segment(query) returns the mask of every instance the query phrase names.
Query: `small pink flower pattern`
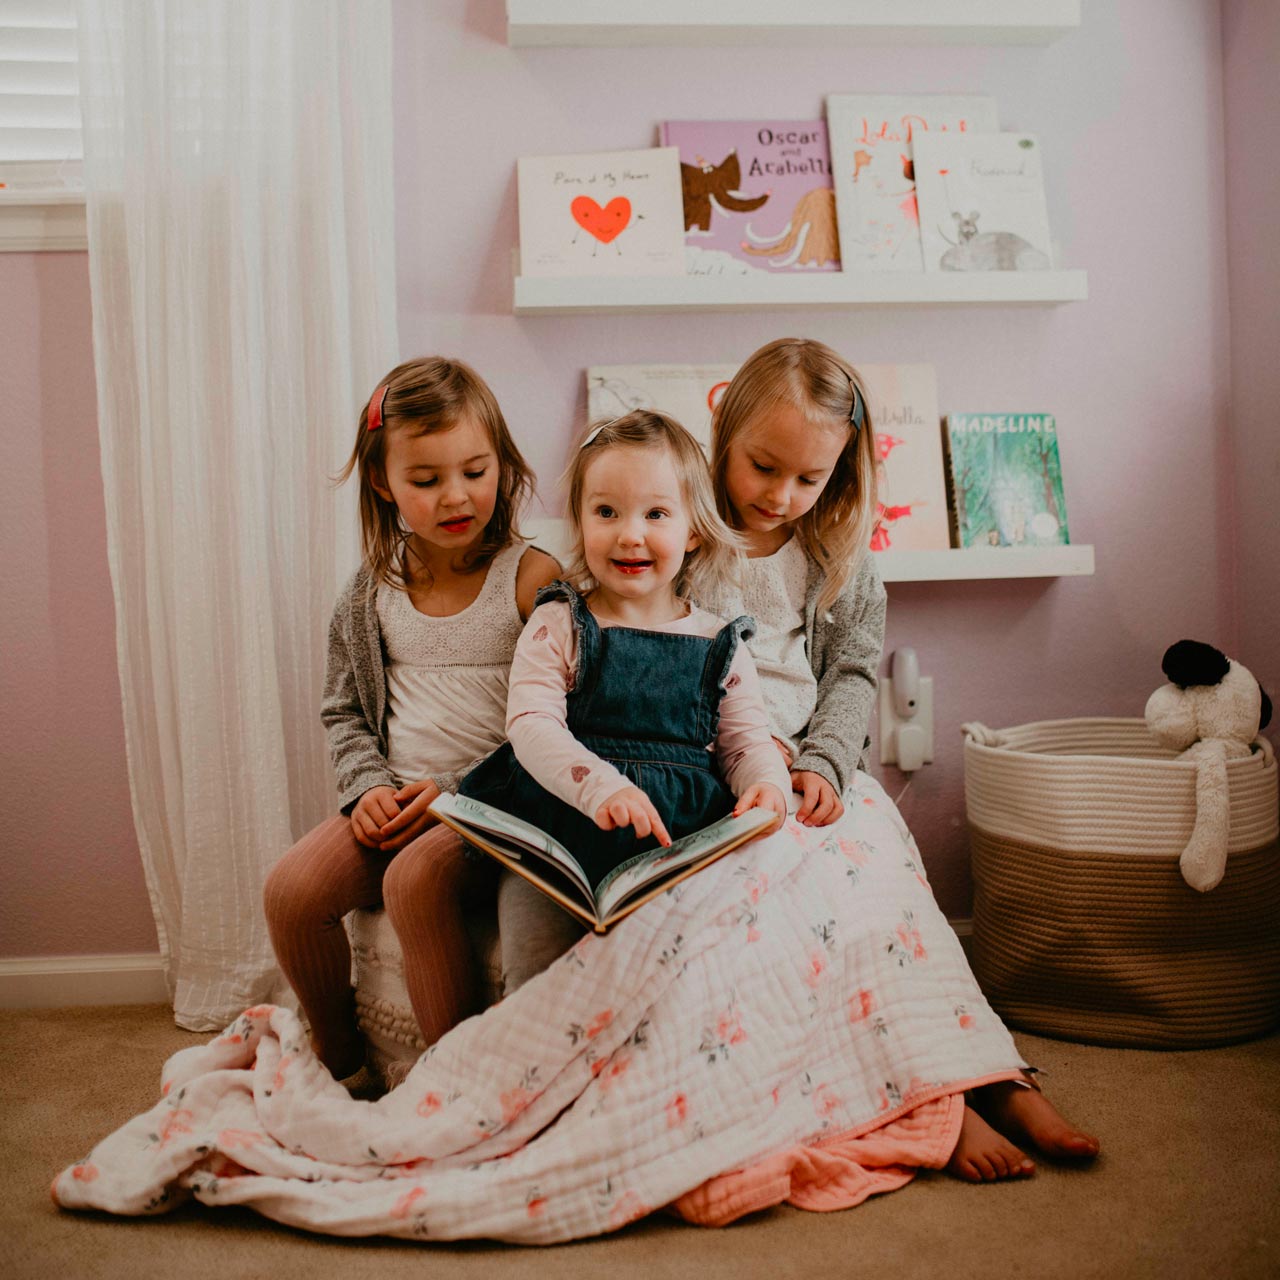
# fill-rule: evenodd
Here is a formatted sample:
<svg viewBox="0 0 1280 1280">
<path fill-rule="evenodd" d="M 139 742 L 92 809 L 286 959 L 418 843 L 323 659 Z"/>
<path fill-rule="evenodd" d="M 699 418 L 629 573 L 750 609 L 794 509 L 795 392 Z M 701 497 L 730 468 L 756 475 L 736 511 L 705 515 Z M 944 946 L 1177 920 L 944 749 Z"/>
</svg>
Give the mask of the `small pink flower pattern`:
<svg viewBox="0 0 1280 1280">
<path fill-rule="evenodd" d="M 190 1123 L 194 1117 L 192 1111 L 188 1109 L 174 1109 L 168 1113 L 160 1127 L 158 1134 L 152 1135 L 152 1139 L 160 1148 L 164 1148 L 174 1138 L 179 1135 L 190 1134 L 192 1131 Z"/>
<path fill-rule="evenodd" d="M 685 1122 L 688 1112 L 688 1103 L 687 1096 L 683 1093 L 676 1093 L 668 1102 L 665 1109 L 667 1121 L 667 1128 L 672 1129 L 677 1128 Z"/>
<path fill-rule="evenodd" d="M 99 1170 L 96 1165 L 88 1162 L 83 1162 L 74 1166 L 72 1170 L 72 1175 L 75 1180 L 88 1183 L 97 1179 L 99 1175 Z"/>
<path fill-rule="evenodd" d="M 428 1092 L 417 1105 L 416 1110 L 418 1115 L 424 1118 L 431 1116 L 440 1110 L 442 1106 L 442 1101 L 439 1095 L 433 1092 Z"/>
<path fill-rule="evenodd" d="M 805 983 L 815 990 L 820 985 L 823 974 L 827 967 L 827 958 L 825 952 L 816 948 L 810 951 L 804 977 Z"/>
<path fill-rule="evenodd" d="M 861 989 L 848 1001 L 849 1013 L 849 1022 L 855 1023 L 865 1020 L 877 1007 L 875 998 L 872 992 L 866 989 Z"/>
<path fill-rule="evenodd" d="M 217 1145 L 224 1150 L 256 1146 L 264 1140 L 264 1135 L 259 1132 L 236 1129 L 224 1129 L 217 1135 Z"/>
<path fill-rule="evenodd" d="M 887 952 L 896 959 L 900 967 L 918 960 L 922 961 L 927 959 L 927 953 L 914 920 L 914 912 L 905 911 L 902 920 L 897 926 L 886 947 Z"/>
<path fill-rule="evenodd" d="M 422 1186 L 416 1186 L 403 1193 L 397 1200 L 389 1212 L 391 1217 L 397 1219 L 403 1219 L 408 1216 L 414 1204 L 427 1194 Z"/>
<path fill-rule="evenodd" d="M 613 1206 L 609 1218 L 609 1228 L 613 1231 L 649 1214 L 650 1208 L 634 1190 L 628 1190 L 620 1196 Z"/>
</svg>

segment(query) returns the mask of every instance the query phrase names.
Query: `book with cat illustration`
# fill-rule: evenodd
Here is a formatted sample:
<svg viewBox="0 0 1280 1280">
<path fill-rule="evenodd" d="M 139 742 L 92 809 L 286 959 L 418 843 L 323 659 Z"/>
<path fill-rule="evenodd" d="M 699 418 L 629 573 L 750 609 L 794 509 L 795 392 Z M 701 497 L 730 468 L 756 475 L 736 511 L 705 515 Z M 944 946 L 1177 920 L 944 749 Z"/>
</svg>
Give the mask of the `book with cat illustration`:
<svg viewBox="0 0 1280 1280">
<path fill-rule="evenodd" d="M 649 900 L 761 833 L 776 817 L 770 810 L 754 808 L 736 817 L 730 816 L 673 842 L 668 848 L 652 848 L 623 862 L 592 883 L 576 858 L 560 843 L 533 824 L 470 797 L 444 793 L 431 802 L 430 811 L 472 845 L 533 884 L 597 933 L 602 933 Z"/>
<path fill-rule="evenodd" d="M 671 416 L 691 433 L 709 455 L 711 440 L 711 415 L 737 369 L 735 364 L 673 365 L 617 365 L 589 367 L 586 371 L 588 421 L 611 419 L 640 408 L 655 410 Z"/>
<path fill-rule="evenodd" d="M 573 155 L 522 157 L 517 162 L 518 201 L 521 274 L 542 277 L 684 275 L 684 266 L 679 159 L 675 147 Z"/>
<path fill-rule="evenodd" d="M 925 266 L 927 271 L 1004 271 L 1049 270 L 1053 264 L 1040 147 L 1034 135 L 1017 133 L 922 135 L 915 149 L 915 168 Z"/>
<path fill-rule="evenodd" d="M 843 266 L 844 271 L 922 271 L 924 267 L 917 202 L 914 149 L 916 141 L 924 135 L 994 132 L 998 127 L 995 100 L 985 95 L 922 94 L 829 94 L 826 110 Z"/>
<path fill-rule="evenodd" d="M 688 274 L 708 275 L 840 270 L 840 261 L 826 124 L 821 120 L 801 121 L 665 121 L 660 126 L 660 143 L 679 149 Z"/>
<path fill-rule="evenodd" d="M 951 501 L 954 543 L 958 548 L 1068 545 L 1069 535 L 1054 415 L 1039 413 L 951 413 L 945 419 L 945 444 L 948 490 Z"/>
<path fill-rule="evenodd" d="M 940 419 L 935 370 L 930 364 L 860 364 L 859 371 L 865 384 L 877 451 L 877 515 L 870 546 L 873 551 L 906 550 L 947 550 L 950 544 Z"/>
</svg>

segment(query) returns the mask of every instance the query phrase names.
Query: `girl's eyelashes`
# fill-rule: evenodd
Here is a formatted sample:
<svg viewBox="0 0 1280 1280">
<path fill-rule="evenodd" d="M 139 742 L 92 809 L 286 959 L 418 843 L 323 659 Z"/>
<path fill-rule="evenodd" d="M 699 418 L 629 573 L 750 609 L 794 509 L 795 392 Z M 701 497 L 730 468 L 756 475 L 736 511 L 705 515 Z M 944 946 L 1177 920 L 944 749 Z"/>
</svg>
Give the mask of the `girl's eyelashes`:
<svg viewBox="0 0 1280 1280">
<path fill-rule="evenodd" d="M 413 487 L 422 488 L 429 488 L 435 486 L 438 482 L 438 478 L 432 477 L 432 478 L 420 480 L 415 480 L 411 482 Z"/>
<path fill-rule="evenodd" d="M 661 519 L 665 517 L 669 514 L 665 509 L 656 508 L 646 512 L 646 519 Z"/>
<path fill-rule="evenodd" d="M 424 479 L 418 479 L 411 481 L 412 487 L 425 488 L 430 488 L 436 486 L 439 481 L 439 477 L 431 477 Z M 483 469 L 479 471 L 469 472 L 463 472 L 465 478 L 470 481 L 475 481 L 484 477 L 487 469 Z"/>
<path fill-rule="evenodd" d="M 764 474 L 770 474 L 773 472 L 774 468 L 765 465 L 753 459 L 752 464 L 753 468 L 758 472 Z"/>
<path fill-rule="evenodd" d="M 487 469 L 480 469 L 482 470 L 471 472 L 464 472 L 464 477 L 469 480 L 477 480 L 483 478 Z"/>
<path fill-rule="evenodd" d="M 614 509 L 607 505 L 600 505 L 595 508 L 594 514 L 600 518 L 609 519 L 615 515 Z"/>
</svg>

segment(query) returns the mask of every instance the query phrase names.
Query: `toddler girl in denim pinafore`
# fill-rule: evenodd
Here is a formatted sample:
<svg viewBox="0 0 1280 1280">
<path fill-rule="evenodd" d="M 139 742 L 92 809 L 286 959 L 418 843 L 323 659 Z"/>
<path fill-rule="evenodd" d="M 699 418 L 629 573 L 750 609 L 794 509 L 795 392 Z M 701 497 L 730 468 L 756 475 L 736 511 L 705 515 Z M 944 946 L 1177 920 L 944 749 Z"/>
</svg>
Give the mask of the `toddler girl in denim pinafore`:
<svg viewBox="0 0 1280 1280">
<path fill-rule="evenodd" d="M 765 807 L 782 822 L 791 780 L 772 738 L 752 657 L 741 640 L 752 631 L 745 617 L 728 624 L 689 603 L 736 572 L 740 556 L 737 538 L 717 516 L 705 454 L 687 431 L 662 414 L 638 410 L 592 430 L 574 456 L 567 479 L 575 540 L 564 581 L 545 587 L 516 647 L 509 686 L 506 728 L 510 741 L 463 780 L 460 792 L 535 823 L 567 847 L 593 882 L 634 854 L 699 830 L 735 811 Z M 576 919 L 513 872 L 504 873 L 498 890 L 504 985 L 508 994 L 557 956 L 582 930 Z M 639 910 L 662 909 L 659 898 Z"/>
</svg>

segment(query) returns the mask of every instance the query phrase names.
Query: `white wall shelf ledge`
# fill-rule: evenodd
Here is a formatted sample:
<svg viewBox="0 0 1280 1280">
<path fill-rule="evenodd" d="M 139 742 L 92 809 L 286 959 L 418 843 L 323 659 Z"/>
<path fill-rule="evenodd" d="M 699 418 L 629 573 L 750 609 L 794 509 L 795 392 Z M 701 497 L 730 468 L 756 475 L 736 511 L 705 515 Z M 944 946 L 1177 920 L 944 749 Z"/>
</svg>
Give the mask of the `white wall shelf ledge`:
<svg viewBox="0 0 1280 1280">
<path fill-rule="evenodd" d="M 1008 304 L 1051 305 L 1085 300 L 1088 296 L 1087 273 L 1082 270 L 1049 271 L 824 273 L 803 274 L 642 277 L 593 277 L 553 278 L 516 276 L 513 308 L 518 315 L 686 311 L 727 311 L 755 308 Z"/>
<path fill-rule="evenodd" d="M 1036 548 L 982 548 L 924 551 L 886 551 L 873 553 L 885 582 L 950 581 L 1075 576 L 1088 576 L 1094 574 L 1094 549 L 1090 544 Z M 564 561 L 568 550 L 567 525 L 563 518 L 539 517 L 520 521 L 521 531 L 543 549 Z"/>
<path fill-rule="evenodd" d="M 508 42 L 513 46 L 729 45 L 844 44 L 909 45 L 1047 44 L 1080 27 L 1080 0 L 792 0 L 785 5 L 773 0 L 567 0 L 507 0 Z"/>
</svg>

